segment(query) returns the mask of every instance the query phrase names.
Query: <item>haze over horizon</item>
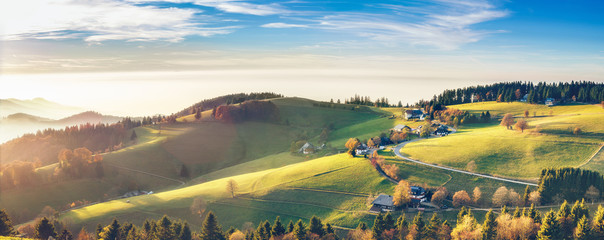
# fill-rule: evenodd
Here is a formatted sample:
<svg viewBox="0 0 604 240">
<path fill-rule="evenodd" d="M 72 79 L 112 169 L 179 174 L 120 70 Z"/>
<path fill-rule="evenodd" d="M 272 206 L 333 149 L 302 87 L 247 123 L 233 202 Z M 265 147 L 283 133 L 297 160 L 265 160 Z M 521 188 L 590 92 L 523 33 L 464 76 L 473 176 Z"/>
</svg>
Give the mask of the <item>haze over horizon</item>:
<svg viewBox="0 0 604 240">
<path fill-rule="evenodd" d="M 412 103 L 447 89 L 504 81 L 604 81 L 604 22 L 600 15 L 604 10 L 604 3 L 589 1 L 568 1 L 552 3 L 548 1 L 491 1 L 481 0 L 377 1 L 369 3 L 356 2 L 205 0 L 147 0 L 43 1 L 26 0 L 22 1 L 1 1 L 0 6 L 0 98 L 32 99 L 39 96 L 63 104 L 78 106 L 106 114 L 137 116 L 176 112 L 200 100 L 230 93 L 267 91 L 320 100 L 343 99 L 357 94 L 374 97 L 388 97 L 391 102 Z"/>
</svg>

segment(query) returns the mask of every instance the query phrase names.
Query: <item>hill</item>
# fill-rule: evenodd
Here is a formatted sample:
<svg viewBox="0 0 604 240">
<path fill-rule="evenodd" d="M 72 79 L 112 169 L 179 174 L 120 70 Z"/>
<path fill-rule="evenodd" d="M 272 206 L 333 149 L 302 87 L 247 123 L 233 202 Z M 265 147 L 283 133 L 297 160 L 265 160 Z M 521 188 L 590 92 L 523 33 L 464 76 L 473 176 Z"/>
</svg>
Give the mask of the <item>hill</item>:
<svg viewBox="0 0 604 240">
<path fill-rule="evenodd" d="M 23 100 L 11 98 L 7 99 L 0 99 L 0 117 L 5 117 L 17 113 L 22 113 L 30 115 L 39 116 L 44 118 L 55 119 L 63 118 L 72 115 L 79 113 L 84 111 L 84 109 L 78 107 L 68 106 L 63 105 L 58 103 L 52 102 L 42 98 L 36 98 L 28 100 Z"/>
<path fill-rule="evenodd" d="M 25 113 L 17 113 L 11 114 L 1 119 L 0 120 L 0 144 L 28 133 L 36 133 L 37 131 L 50 128 L 55 129 L 62 129 L 68 126 L 80 125 L 89 123 L 94 124 L 102 123 L 107 124 L 115 123 L 123 119 L 120 117 L 108 115 L 103 115 L 99 113 L 90 111 L 86 111 L 57 120 L 33 115 Z"/>
<path fill-rule="evenodd" d="M 604 127 L 599 124 L 604 118 L 604 108 L 594 105 L 570 105 L 549 107 L 516 102 L 512 103 L 483 102 L 468 104 L 454 105 L 449 107 L 477 113 L 486 111 L 490 111 L 493 116 L 501 116 L 506 113 L 511 113 L 518 119 L 524 117 L 524 111 L 529 110 L 529 117 L 525 119 L 531 127 L 523 132 L 512 130 L 508 130 L 498 125 L 497 121 L 484 124 L 468 124 L 459 129 L 456 134 L 446 137 L 429 139 L 409 144 L 401 150 L 402 153 L 419 160 L 465 169 L 468 163 L 473 161 L 477 164 L 475 171 L 485 173 L 520 178 L 533 179 L 537 178 L 542 168 L 567 166 L 574 167 L 579 166 L 590 158 L 604 140 Z M 574 127 L 580 127 L 583 132 L 579 135 L 572 135 Z"/>
<path fill-rule="evenodd" d="M 196 227 L 200 226 L 199 216 L 192 214 L 189 208 L 195 198 L 202 197 L 207 203 L 207 209 L 216 213 L 221 223 L 226 227 L 230 226 L 239 227 L 246 222 L 256 223 L 279 216 L 285 221 L 301 219 L 308 220 L 311 216 L 316 215 L 337 226 L 353 228 L 361 221 L 368 223 L 373 222 L 374 215 L 367 213 L 367 197 L 381 193 L 392 194 L 394 185 L 377 173 L 368 160 L 361 157 L 353 158 L 343 153 L 312 160 L 269 169 L 221 178 L 198 184 L 155 194 L 111 201 L 71 211 L 63 215 L 61 219 L 76 223 L 74 228 L 99 222 L 107 222 L 114 217 L 139 224 L 146 218 L 159 216 L 166 214 L 184 219 Z M 413 183 L 430 187 L 446 186 L 454 191 L 461 190 L 471 191 L 474 186 L 484 187 L 485 194 L 492 194 L 496 188 L 502 185 L 521 190 L 524 186 L 507 184 L 485 179 L 467 177 L 396 160 L 387 152 L 382 152 L 389 162 L 397 163 L 403 170 L 400 177 Z M 231 198 L 225 189 L 226 183 L 232 179 L 240 185 L 236 198 Z M 225 172 L 237 172 L 248 167 L 250 162 L 224 169 Z M 438 213 L 453 222 L 455 211 Z M 268 167 L 271 160 L 266 158 L 254 161 L 256 165 L 263 164 Z M 479 211 L 475 213 L 481 220 L 484 213 Z M 412 219 L 413 213 L 406 216 Z M 213 178 L 208 175 L 208 180 Z"/>
<path fill-rule="evenodd" d="M 379 119 L 381 115 L 371 110 L 336 109 L 314 106 L 319 102 L 303 99 L 284 98 L 272 100 L 280 109 L 281 122 L 245 122 L 233 124 L 214 121 L 201 121 L 166 123 L 141 127 L 133 129 L 138 137 L 136 144 L 117 151 L 104 154 L 105 179 L 84 179 L 40 186 L 19 190 L 11 190 L 0 196 L 0 203 L 10 211 L 21 213 L 23 220 L 32 218 L 46 205 L 59 209 L 75 201 L 84 200 L 92 202 L 106 200 L 136 189 L 157 191 L 180 185 L 178 181 L 185 180 L 180 174 L 184 165 L 188 170 L 192 178 L 217 171 L 221 169 L 261 158 L 268 158 L 280 164 L 316 158 L 319 154 L 308 157 L 289 154 L 291 142 L 303 139 L 315 141 L 322 130 L 330 124 L 334 126 L 334 131 L 372 119 Z M 43 166 L 37 170 L 42 176 L 51 177 L 56 165 Z M 46 201 L 35 201 L 37 194 L 43 194 Z M 322 154 L 330 153 L 337 150 L 326 148 Z M 351 137 L 355 135 L 341 135 L 341 137 Z M 32 199 L 32 201 L 20 201 L 20 199 Z M 131 131 L 124 135 L 130 137 Z"/>
</svg>

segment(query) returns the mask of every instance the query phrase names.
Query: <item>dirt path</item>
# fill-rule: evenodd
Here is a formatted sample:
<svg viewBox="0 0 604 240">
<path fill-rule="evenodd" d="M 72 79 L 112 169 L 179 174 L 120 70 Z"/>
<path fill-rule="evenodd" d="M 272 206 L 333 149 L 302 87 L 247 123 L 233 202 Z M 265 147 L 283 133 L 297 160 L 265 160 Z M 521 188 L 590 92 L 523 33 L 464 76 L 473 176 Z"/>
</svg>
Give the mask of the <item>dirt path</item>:
<svg viewBox="0 0 604 240">
<path fill-rule="evenodd" d="M 471 172 L 443 166 L 427 163 L 409 158 L 402 155 L 400 151 L 403 147 L 409 143 L 417 141 L 424 139 L 425 138 L 419 138 L 410 141 L 404 142 L 396 146 L 393 150 L 396 156 L 404 160 L 431 167 L 459 173 L 470 175 L 487 178 L 495 180 L 508 182 L 517 184 L 533 186 L 538 186 L 537 184 L 533 183 L 516 180 L 499 177 L 483 174 Z M 452 133 L 456 133 L 454 128 Z"/>
<path fill-rule="evenodd" d="M 174 179 L 159 175 L 151 173 L 138 170 L 120 166 L 115 165 L 111 164 L 107 164 L 110 166 L 129 171 L 135 172 L 152 176 L 168 180 L 176 182 L 178 182 L 180 185 L 181 186 L 185 184 L 185 182 L 177 179 Z"/>
</svg>

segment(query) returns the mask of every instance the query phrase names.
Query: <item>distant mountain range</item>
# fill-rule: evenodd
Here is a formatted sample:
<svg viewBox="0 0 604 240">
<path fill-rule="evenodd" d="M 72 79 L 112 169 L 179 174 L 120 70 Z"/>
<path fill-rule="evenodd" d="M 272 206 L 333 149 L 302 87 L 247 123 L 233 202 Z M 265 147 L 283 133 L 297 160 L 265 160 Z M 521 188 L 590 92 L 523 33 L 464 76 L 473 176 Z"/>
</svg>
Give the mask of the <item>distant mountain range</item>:
<svg viewBox="0 0 604 240">
<path fill-rule="evenodd" d="M 87 110 L 79 107 L 67 106 L 58 103 L 52 102 L 42 98 L 36 98 L 28 100 L 23 100 L 10 98 L 8 99 L 0 99 L 0 117 L 6 117 L 13 114 L 22 113 L 40 117 L 44 118 L 55 119 L 59 119 L 63 118 L 86 111 Z"/>
<path fill-rule="evenodd" d="M 0 133 L 0 143 L 2 143 L 27 133 L 34 133 L 39 130 L 50 128 L 65 128 L 63 127 L 90 123 L 94 124 L 101 123 L 109 124 L 119 122 L 123 117 L 105 115 L 91 111 L 86 111 L 78 107 L 66 106 L 40 98 L 25 100 L 14 99 L 0 99 Z"/>
</svg>

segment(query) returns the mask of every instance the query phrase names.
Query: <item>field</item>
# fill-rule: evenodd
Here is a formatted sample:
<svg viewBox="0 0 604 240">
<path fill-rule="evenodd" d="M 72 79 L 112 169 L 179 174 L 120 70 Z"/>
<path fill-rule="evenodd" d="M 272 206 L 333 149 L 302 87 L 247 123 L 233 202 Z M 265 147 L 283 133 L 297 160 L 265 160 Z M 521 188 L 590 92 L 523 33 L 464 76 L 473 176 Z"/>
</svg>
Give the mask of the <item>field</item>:
<svg viewBox="0 0 604 240">
<path fill-rule="evenodd" d="M 372 222 L 374 215 L 368 213 L 367 198 L 381 193 L 392 194 L 394 185 L 377 173 L 368 160 L 360 157 L 353 158 L 345 154 L 338 154 L 261 171 L 216 179 L 222 176 L 228 176 L 228 172 L 241 172 L 248 167 L 262 168 L 275 166 L 277 157 L 268 157 L 245 163 L 200 177 L 206 182 L 178 189 L 145 196 L 129 198 L 130 202 L 123 200 L 112 201 L 69 212 L 62 217 L 69 222 L 85 224 L 89 222 L 108 222 L 113 216 L 139 224 L 146 218 L 156 217 L 166 214 L 183 218 L 199 228 L 201 221 L 197 216 L 191 214 L 189 207 L 195 197 L 203 197 L 208 203 L 208 210 L 214 211 L 223 225 L 239 227 L 246 222 L 256 223 L 279 216 L 286 221 L 301 219 L 307 220 L 315 215 L 341 228 L 354 228 L 359 221 Z M 461 174 L 451 174 L 444 171 L 405 162 L 395 159 L 391 151 L 387 150 L 380 153 L 387 158 L 387 162 L 397 164 L 401 170 L 401 177 L 415 185 L 430 187 L 445 186 L 452 191 L 463 190 L 471 192 L 476 185 L 482 188 L 485 195 L 490 194 L 499 186 L 506 186 L 520 192 L 525 186 L 510 184 L 504 184 L 491 180 L 471 177 Z M 237 198 L 230 198 L 225 190 L 226 182 L 232 178 L 240 185 Z M 456 210 L 450 212 L 439 212 L 453 222 Z M 479 211 L 476 216 L 481 220 L 484 213 Z M 406 213 L 410 220 L 415 213 Z M 288 161 L 303 161 L 294 157 Z"/>
<path fill-rule="evenodd" d="M 551 167 L 574 167 L 583 164 L 599 147 L 604 138 L 604 126 L 597 124 L 604 120 L 604 111 L 600 106 L 584 105 L 558 106 L 547 108 L 543 106 L 519 103 L 478 103 L 451 106 L 450 107 L 479 112 L 488 110 L 500 115 L 509 112 L 518 116 L 523 115 L 523 110 L 517 109 L 529 109 L 539 111 L 551 110 L 554 114 L 545 116 L 531 117 L 527 118 L 530 128 L 523 133 L 515 130 L 508 130 L 494 122 L 486 124 L 471 124 L 465 125 L 455 134 L 446 137 L 429 139 L 408 144 L 400 151 L 406 155 L 427 162 L 440 164 L 465 169 L 468 163 L 472 161 L 476 163 L 475 171 L 479 172 L 525 179 L 533 179 L 537 178 L 542 168 Z M 584 133 L 577 136 L 572 134 L 574 127 L 580 127 Z"/>
</svg>

